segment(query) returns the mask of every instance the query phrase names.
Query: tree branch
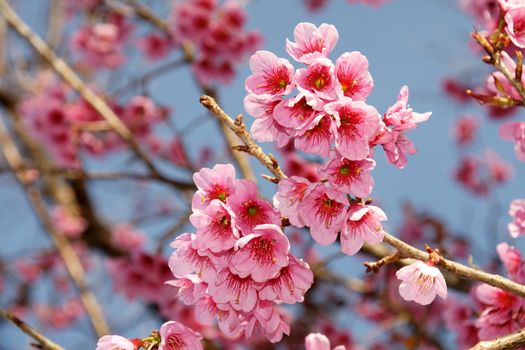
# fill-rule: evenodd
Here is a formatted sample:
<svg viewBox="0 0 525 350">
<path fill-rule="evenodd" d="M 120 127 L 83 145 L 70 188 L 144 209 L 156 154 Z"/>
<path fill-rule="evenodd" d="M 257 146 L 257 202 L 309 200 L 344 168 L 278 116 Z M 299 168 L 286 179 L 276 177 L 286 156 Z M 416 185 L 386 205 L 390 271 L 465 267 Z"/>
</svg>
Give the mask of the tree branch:
<svg viewBox="0 0 525 350">
<path fill-rule="evenodd" d="M 469 350 L 512 350 L 525 345 L 525 328 L 517 332 L 494 340 L 488 341 L 481 341 Z"/>
<path fill-rule="evenodd" d="M 65 350 L 61 346 L 55 343 L 46 337 L 23 321 L 11 313 L 5 310 L 0 309 L 0 316 L 1 316 L 12 323 L 17 327 L 23 332 L 38 342 L 42 349 L 47 350 Z"/>
</svg>

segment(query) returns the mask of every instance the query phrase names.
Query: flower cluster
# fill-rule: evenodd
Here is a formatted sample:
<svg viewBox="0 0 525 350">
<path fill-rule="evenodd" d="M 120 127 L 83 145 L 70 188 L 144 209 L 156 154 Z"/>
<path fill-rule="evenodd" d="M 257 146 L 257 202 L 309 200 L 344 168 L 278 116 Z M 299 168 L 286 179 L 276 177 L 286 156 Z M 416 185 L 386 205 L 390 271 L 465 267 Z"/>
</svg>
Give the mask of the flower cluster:
<svg viewBox="0 0 525 350">
<path fill-rule="evenodd" d="M 201 333 L 196 332 L 179 322 L 173 321 L 169 321 L 162 325 L 158 333 L 152 333 L 152 336 L 144 339 L 130 339 L 117 335 L 107 335 L 102 337 L 98 340 L 96 350 L 137 350 L 142 347 L 154 348 L 160 350 L 172 350 L 176 349 L 195 350 L 203 350 Z"/>
<path fill-rule="evenodd" d="M 172 29 L 174 36 L 183 41 L 191 42 L 197 51 L 193 64 L 193 70 L 200 82 L 204 84 L 209 84 L 216 81 L 227 83 L 231 81 L 235 74 L 234 65 L 255 51 L 261 41 L 261 35 L 254 31 L 245 31 L 246 13 L 240 4 L 236 1 L 231 0 L 219 5 L 217 0 L 191 0 L 189 1 L 181 2 L 175 6 L 172 16 Z"/>
<path fill-rule="evenodd" d="M 291 253 L 288 239 L 281 230 L 281 215 L 271 204 L 258 197 L 256 184 L 248 180 L 237 180 L 233 166 L 229 164 L 219 164 L 210 169 L 205 167 L 193 176 L 198 189 L 193 198 L 190 220 L 197 230 L 195 234 L 187 233 L 180 235 L 171 245 L 177 250 L 170 256 L 169 265 L 176 279 L 168 283 L 177 287 L 178 298 L 188 305 L 195 304 L 198 320 L 204 324 L 211 324 L 216 317 L 220 329 L 228 336 L 235 337 L 243 334 L 248 338 L 257 327 L 270 341 L 276 342 L 289 332 L 289 327 L 276 305 L 281 303 L 292 304 L 303 301 L 303 296 L 313 282 L 313 275 L 308 265 Z"/>
<path fill-rule="evenodd" d="M 344 52 L 334 63 L 327 57 L 338 41 L 338 32 L 333 25 L 323 24 L 318 27 L 310 23 L 301 23 L 296 26 L 294 33 L 295 42 L 287 41 L 286 50 L 294 60 L 308 66 L 295 70 L 294 66 L 286 59 L 280 58 L 268 51 L 258 51 L 250 58 L 250 66 L 253 73 L 245 82 L 245 87 L 248 93 L 244 102 L 246 111 L 256 118 L 251 128 L 251 132 L 255 139 L 262 142 L 275 141 L 280 148 L 293 140 L 295 147 L 305 152 L 328 157 L 333 150 L 337 153 L 336 157 L 343 157 L 351 161 L 359 161 L 372 156 L 372 148 L 376 145 L 381 145 L 385 151 L 389 162 L 400 168 L 406 165 L 406 153 L 415 154 L 415 148 L 405 134 L 408 130 L 416 128 L 416 124 L 429 119 L 430 113 L 418 114 L 408 107 L 408 90 L 406 86 L 402 88 L 396 104 L 389 108 L 382 119 L 376 109 L 365 102 L 373 87 L 373 81 L 368 69 L 368 60 L 359 52 Z M 291 97 L 285 96 L 294 93 Z"/>
<path fill-rule="evenodd" d="M 299 23 L 294 30 L 295 42 L 287 41 L 286 50 L 295 61 L 306 64 L 306 68 L 295 69 L 287 59 L 280 58 L 268 51 L 258 51 L 250 58 L 250 66 L 253 73 L 244 83 L 248 94 L 245 99 L 245 109 L 256 118 L 251 128 L 252 135 L 259 141 L 275 141 L 280 148 L 292 141 L 297 149 L 330 158 L 318 171 L 321 181 L 310 181 L 302 177 L 294 176 L 280 181 L 278 192 L 274 198 L 274 204 L 289 220 L 295 227 L 310 227 L 313 239 L 324 246 L 335 242 L 340 230 L 342 251 L 353 256 L 365 242 L 378 243 L 383 239 L 381 221 L 387 220 L 383 210 L 360 200 L 371 193 L 374 182 L 370 173 L 376 164 L 372 158 L 374 145 L 382 145 L 389 162 L 401 169 L 407 162 L 406 153 L 414 154 L 415 148 L 405 135 L 408 130 L 416 128 L 416 124 L 427 119 L 431 113 L 417 114 L 408 107 L 408 87 L 403 87 L 396 103 L 388 109 L 382 118 L 374 107 L 367 105 L 365 101 L 373 86 L 373 81 L 368 69 L 368 61 L 360 52 L 346 52 L 337 59 L 335 65 L 328 57 L 338 40 L 338 33 L 333 25 L 323 24 L 318 27 L 310 23 Z"/>
<path fill-rule="evenodd" d="M 65 86 L 48 79 L 44 76 L 39 76 L 37 80 L 38 89 L 37 93 L 25 97 L 21 104 L 20 109 L 23 120 L 29 131 L 36 139 L 43 143 L 55 161 L 61 166 L 74 167 L 78 165 L 79 150 L 84 150 L 92 154 L 103 154 L 122 147 L 124 143 L 117 134 L 108 127 L 98 112 L 82 99 L 69 97 L 69 91 Z M 135 96 L 127 103 L 122 105 L 115 103 L 111 103 L 112 108 L 137 138 L 151 146 L 157 143 L 152 131 L 154 124 L 165 120 L 168 111 L 163 107 L 159 106 L 150 98 L 143 96 Z"/>
</svg>

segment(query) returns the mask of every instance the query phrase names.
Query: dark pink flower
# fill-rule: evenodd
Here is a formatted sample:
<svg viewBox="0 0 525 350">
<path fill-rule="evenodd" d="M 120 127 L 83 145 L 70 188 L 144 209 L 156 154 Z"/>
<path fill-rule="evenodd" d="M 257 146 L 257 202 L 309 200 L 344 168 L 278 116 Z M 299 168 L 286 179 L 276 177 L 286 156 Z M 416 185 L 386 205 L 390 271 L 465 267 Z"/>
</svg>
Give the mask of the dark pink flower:
<svg viewBox="0 0 525 350">
<path fill-rule="evenodd" d="M 232 273 L 229 268 L 224 268 L 217 273 L 215 282 L 208 285 L 208 293 L 217 304 L 229 303 L 233 309 L 238 311 L 249 312 L 254 309 L 258 299 L 256 286 L 254 282 L 250 277 L 242 278 Z"/>
<path fill-rule="evenodd" d="M 322 183 L 317 183 L 305 197 L 298 207 L 299 214 L 301 219 L 310 229 L 312 237 L 315 241 L 322 245 L 329 245 L 336 241 L 338 233 L 342 226 L 346 212 L 345 207 L 348 203 L 346 196 L 342 193 Z"/>
<path fill-rule="evenodd" d="M 405 131 L 416 128 L 418 123 L 428 120 L 432 113 L 431 112 L 421 113 L 412 112 L 412 108 L 408 106 L 409 91 L 407 86 L 403 86 L 400 91 L 397 102 L 393 106 L 389 107 L 384 116 L 384 121 L 387 126 L 392 126 L 395 131 Z"/>
<path fill-rule="evenodd" d="M 370 173 L 374 168 L 376 163 L 373 159 L 367 158 L 360 160 L 349 160 L 336 154 L 334 154 L 320 169 L 320 175 L 328 178 L 328 182 L 336 189 L 341 192 L 353 195 L 357 197 L 363 198 L 369 195 L 372 190 L 374 183 L 373 179 Z"/>
<path fill-rule="evenodd" d="M 311 23 L 303 22 L 297 25 L 294 30 L 294 36 L 295 42 L 292 42 L 287 39 L 286 44 L 286 50 L 296 61 L 308 64 L 312 63 L 317 58 L 327 57 L 337 43 L 338 37 L 338 33 L 335 26 L 323 23 L 318 27 Z"/>
<path fill-rule="evenodd" d="M 465 115 L 457 119 L 454 125 L 453 133 L 456 143 L 461 146 L 466 146 L 472 143 L 475 137 L 476 132 L 479 128 L 479 124 L 478 120 L 474 117 L 469 115 Z"/>
<path fill-rule="evenodd" d="M 203 168 L 198 172 L 193 175 L 193 179 L 198 189 L 193 198 L 192 205 L 192 210 L 200 210 L 206 207 L 212 200 L 217 199 L 223 202 L 235 191 L 236 180 L 235 169 L 232 164 L 217 164 L 211 169 L 207 168 Z"/>
<path fill-rule="evenodd" d="M 270 51 L 260 50 L 250 57 L 250 67 L 253 74 L 246 79 L 245 86 L 248 93 L 255 94 L 262 98 L 271 98 L 277 95 L 286 95 L 290 93 L 294 86 L 294 67 L 285 58 L 279 58 Z"/>
<path fill-rule="evenodd" d="M 193 246 L 193 242 L 195 239 L 195 234 L 185 233 L 176 238 L 171 244 L 170 246 L 176 249 L 169 258 L 169 266 L 174 276 L 178 278 L 184 278 L 186 275 L 195 273 L 203 280 L 208 283 L 214 280 L 216 273 L 214 265 L 209 256 L 205 255 L 200 255 L 197 250 Z"/>
<path fill-rule="evenodd" d="M 341 247 L 343 252 L 349 255 L 353 255 L 359 251 L 365 242 L 372 244 L 377 244 L 383 240 L 383 228 L 381 222 L 387 220 L 386 214 L 377 206 L 358 204 L 354 204 L 350 206 L 341 231 Z"/>
<path fill-rule="evenodd" d="M 307 179 L 296 176 L 292 176 L 289 178 L 284 178 L 279 181 L 277 192 L 273 198 L 274 206 L 279 209 L 282 215 L 288 218 L 291 224 L 299 228 L 304 227 L 304 224 L 301 219 L 298 211 L 298 207 L 308 192 L 311 185 Z"/>
<path fill-rule="evenodd" d="M 360 100 L 364 101 L 373 89 L 373 80 L 368 70 L 368 60 L 359 52 L 355 51 L 351 53 L 347 52 L 341 55 L 337 60 L 335 66 L 335 74 L 340 85 L 342 94 L 346 96 L 350 97 L 354 100 Z"/>
<path fill-rule="evenodd" d="M 111 68 L 116 68 L 125 62 L 125 58 L 122 45 L 122 38 L 119 32 L 119 27 L 112 23 L 98 23 L 90 26 L 82 28 L 73 34 L 72 39 L 73 48 L 81 54 L 82 62 L 93 68 L 98 68 L 102 67 Z"/>
<path fill-rule="evenodd" d="M 307 153 L 313 154 L 317 154 L 323 157 L 328 157 L 330 153 L 332 144 L 334 140 L 334 135 L 332 132 L 332 121 L 329 115 L 323 113 L 318 115 L 309 123 L 304 126 L 302 130 L 298 131 L 298 135 L 294 140 L 294 146 L 298 149 Z"/>
<path fill-rule="evenodd" d="M 249 276 L 256 282 L 265 282 L 277 276 L 282 267 L 288 266 L 288 254 L 290 247 L 289 241 L 282 231 L 279 226 L 271 224 L 264 224 L 256 226 L 250 231 L 251 233 L 240 238 L 235 244 L 236 251 L 230 261 L 230 270 L 236 274 L 243 278 Z"/>
<path fill-rule="evenodd" d="M 278 147 L 283 147 L 289 143 L 291 137 L 290 134 L 291 130 L 277 122 L 277 121 L 274 117 L 274 110 L 277 105 L 282 102 L 282 98 L 266 99 L 259 98 L 254 95 L 247 95 L 244 100 L 244 107 L 246 111 L 256 119 L 253 123 L 250 129 L 250 133 L 255 140 L 261 142 L 270 142 L 275 141 Z"/>
<path fill-rule="evenodd" d="M 325 111 L 335 119 L 335 123 L 332 124 L 332 129 L 335 135 L 335 146 L 338 152 L 344 157 L 351 160 L 357 160 L 367 158 L 370 151 L 369 142 L 376 134 L 379 127 L 379 115 L 375 108 L 368 105 L 361 101 L 354 101 L 348 97 L 342 97 L 337 101 L 325 105 Z"/>
<path fill-rule="evenodd" d="M 297 83 L 297 87 L 300 93 L 305 96 L 307 104 L 316 110 L 322 110 L 326 100 L 329 101 L 336 99 L 336 92 L 335 88 L 338 83 L 334 73 L 334 65 L 328 58 L 320 58 L 310 63 L 310 65 L 306 68 L 297 70 L 295 79 Z"/>
<path fill-rule="evenodd" d="M 276 277 L 265 282 L 264 285 L 259 292 L 259 298 L 262 300 L 275 301 L 280 301 L 288 304 L 292 304 L 303 301 L 305 292 L 312 286 L 314 276 L 307 263 L 289 254 L 289 260 L 288 265 L 282 268 Z"/>
<path fill-rule="evenodd" d="M 525 263 L 519 250 L 513 246 L 511 246 L 506 243 L 501 243 L 497 245 L 497 252 L 501 261 L 502 261 L 510 277 L 515 281 L 522 284 L 525 280 Z"/>
<path fill-rule="evenodd" d="M 256 226 L 262 224 L 275 224 L 280 225 L 280 213 L 275 209 L 266 201 L 258 197 L 257 186 L 252 181 L 246 180 L 238 180 L 235 190 L 235 194 L 229 197 L 227 201 L 235 215 L 237 226 L 246 234 L 251 232 L 250 230 Z"/>
</svg>

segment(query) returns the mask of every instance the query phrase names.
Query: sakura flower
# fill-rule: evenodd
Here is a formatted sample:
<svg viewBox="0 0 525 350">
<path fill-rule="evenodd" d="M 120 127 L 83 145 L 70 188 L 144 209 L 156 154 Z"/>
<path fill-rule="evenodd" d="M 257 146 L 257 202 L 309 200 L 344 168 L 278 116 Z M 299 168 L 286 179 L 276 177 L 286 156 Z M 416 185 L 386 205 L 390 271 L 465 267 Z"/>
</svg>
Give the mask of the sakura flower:
<svg viewBox="0 0 525 350">
<path fill-rule="evenodd" d="M 214 280 L 216 272 L 214 265 L 208 256 L 199 254 L 197 249 L 193 248 L 192 244 L 195 239 L 195 234 L 186 233 L 179 236 L 171 243 L 171 247 L 176 249 L 169 258 L 169 266 L 174 276 L 178 278 L 182 278 L 189 274 L 195 273 L 206 282 Z"/>
<path fill-rule="evenodd" d="M 519 297 L 490 285 L 482 284 L 476 290 L 476 295 L 479 300 L 484 306 L 484 307 L 479 317 L 476 321 L 476 326 L 479 330 L 478 335 L 481 340 L 489 340 L 512 333 L 522 328 L 525 324 L 525 314 L 522 299 Z"/>
<path fill-rule="evenodd" d="M 224 203 L 219 200 L 215 199 L 210 202 L 208 207 L 202 211 L 194 213 L 190 216 L 191 223 L 198 229 L 193 244 L 201 253 L 209 250 L 216 253 L 230 249 L 233 247 L 239 235 L 238 231 L 234 223 L 234 219 Z"/>
<path fill-rule="evenodd" d="M 288 218 L 291 224 L 299 228 L 304 227 L 304 224 L 301 219 L 297 209 L 299 204 L 300 204 L 309 190 L 310 186 L 310 182 L 304 178 L 296 176 L 291 176 L 293 177 L 281 179 L 279 182 L 277 192 L 273 198 L 274 206 L 279 209 L 282 215 Z"/>
<path fill-rule="evenodd" d="M 525 266 L 524 261 L 521 254 L 519 250 L 513 246 L 511 246 L 506 243 L 501 243 L 497 245 L 497 252 L 501 261 L 502 261 L 511 279 L 519 283 L 523 283 L 525 280 Z"/>
<path fill-rule="evenodd" d="M 271 302 L 260 301 L 248 319 L 245 331 L 246 337 L 251 337 L 255 329 L 260 330 L 267 338 L 270 342 L 275 343 L 280 341 L 284 334 L 289 335 L 290 331 L 290 327 L 283 318 L 283 316 L 277 307 Z"/>
<path fill-rule="evenodd" d="M 382 145 L 386 155 L 388 162 L 392 164 L 400 169 L 404 168 L 407 163 L 407 158 L 406 154 L 414 155 L 417 152 L 411 140 L 410 140 L 401 132 L 393 130 L 388 133 L 389 137 L 388 141 Z"/>
<path fill-rule="evenodd" d="M 201 342 L 202 336 L 198 333 L 178 322 L 174 321 L 170 321 L 163 324 L 160 329 L 161 342 L 159 346 L 159 350 L 171 350 L 175 349 L 179 350 L 204 350 Z"/>
<path fill-rule="evenodd" d="M 202 209 L 214 199 L 218 199 L 225 202 L 229 195 L 234 194 L 236 181 L 235 168 L 230 164 L 217 164 L 211 169 L 207 168 L 203 168 L 198 172 L 193 175 L 193 179 L 198 189 L 193 198 L 192 205 L 193 211 Z"/>
<path fill-rule="evenodd" d="M 328 56 L 337 43 L 338 37 L 338 33 L 335 26 L 323 23 L 318 27 L 311 23 L 303 22 L 297 25 L 294 30 L 294 36 L 295 42 L 292 42 L 287 39 L 286 44 L 286 50 L 296 61 L 308 64 L 312 63 L 315 59 Z"/>
<path fill-rule="evenodd" d="M 82 28 L 73 34 L 72 39 L 73 45 L 82 56 L 82 62 L 94 68 L 99 67 L 115 68 L 121 65 L 125 60 L 122 45 L 122 38 L 120 35 L 118 26 L 112 23 L 98 23 L 92 26 Z"/>
<path fill-rule="evenodd" d="M 515 150 L 516 156 L 521 161 L 525 162 L 525 122 L 516 122 L 512 123 L 507 123 L 501 126 L 499 133 L 501 138 L 505 140 L 515 141 L 516 142 L 515 146 Z"/>
<path fill-rule="evenodd" d="M 259 224 L 265 224 L 269 223 L 274 224 L 280 224 L 280 213 L 272 207 L 267 201 L 258 198 L 257 189 L 256 185 L 252 181 L 246 180 L 239 180 L 236 187 L 235 194 L 228 198 L 228 203 L 236 218 L 236 223 L 242 231 L 247 232 Z"/>
<path fill-rule="evenodd" d="M 168 281 L 165 283 L 178 288 L 177 296 L 180 301 L 187 305 L 191 305 L 196 303 L 199 299 L 205 295 L 207 286 L 197 275 L 193 274 L 189 274 L 184 277 L 174 280 Z"/>
<path fill-rule="evenodd" d="M 249 312 L 253 310 L 258 300 L 256 286 L 254 282 L 251 278 L 242 278 L 232 273 L 229 268 L 224 268 L 217 273 L 215 283 L 210 283 L 208 286 L 208 292 L 215 302 L 219 304 L 224 303 L 228 303 L 237 311 Z"/>
<path fill-rule="evenodd" d="M 85 219 L 72 212 L 66 208 L 61 206 L 58 206 L 53 209 L 52 214 L 52 219 L 55 226 L 58 231 L 64 235 L 70 238 L 78 238 L 85 230 L 87 226 Z"/>
<path fill-rule="evenodd" d="M 429 265 L 421 261 L 417 260 L 417 261 L 408 266 L 402 268 L 396 272 L 397 278 L 402 281 L 399 287 L 399 293 L 406 301 L 413 301 L 422 305 L 429 305 L 435 298 L 438 294 L 442 299 L 446 299 L 447 295 L 447 287 L 443 276 L 437 268 Z"/>
<path fill-rule="evenodd" d="M 249 234 L 239 239 L 235 244 L 237 250 L 231 259 L 230 270 L 243 278 L 249 275 L 256 282 L 264 282 L 275 277 L 282 268 L 288 265 L 288 254 L 290 247 L 289 241 L 278 225 L 265 224 L 254 227 Z"/>
<path fill-rule="evenodd" d="M 335 74 L 340 85 L 342 94 L 356 100 L 364 101 L 371 91 L 373 87 L 373 80 L 368 70 L 368 60 L 359 52 L 355 51 L 351 53 L 347 52 L 341 55 L 337 60 L 335 66 Z"/>
<path fill-rule="evenodd" d="M 279 58 L 271 52 L 263 50 L 259 50 L 250 59 L 250 67 L 253 74 L 247 78 L 245 84 L 246 90 L 250 93 L 257 95 L 262 98 L 270 98 L 276 95 L 286 95 L 290 93 L 293 88 L 294 68 L 285 58 Z"/>
<path fill-rule="evenodd" d="M 350 160 L 357 160 L 366 158 L 370 152 L 369 141 L 376 133 L 379 127 L 379 115 L 375 108 L 368 105 L 361 101 L 354 101 L 348 97 L 342 97 L 337 101 L 325 105 L 325 110 L 328 114 L 332 115 L 336 122 L 332 125 L 332 129 L 335 135 L 335 146 L 337 150 L 341 155 Z"/>
<path fill-rule="evenodd" d="M 167 56 L 169 52 L 174 46 L 172 39 L 161 34 L 152 33 L 152 34 L 138 40 L 137 45 L 144 53 L 147 59 L 151 60 L 151 61 L 163 59 Z"/>
<path fill-rule="evenodd" d="M 305 350 L 330 350 L 331 348 L 329 339 L 323 334 L 319 333 L 310 333 L 305 339 Z M 346 350 L 346 346 L 340 345 L 331 350 Z"/>
<path fill-rule="evenodd" d="M 141 343 L 140 339 L 136 339 L 130 340 L 121 336 L 117 335 L 105 335 L 98 340 L 96 350 L 136 350 L 140 348 Z"/>
<path fill-rule="evenodd" d="M 521 6 L 518 6 L 509 8 L 504 17 L 506 24 L 505 31 L 508 35 L 513 44 L 520 48 L 525 48 L 525 6 L 522 2 Z"/>
<path fill-rule="evenodd" d="M 334 140 L 334 136 L 331 129 L 332 122 L 330 116 L 324 113 L 318 115 L 309 123 L 303 126 L 302 130 L 298 131 L 297 136 L 294 140 L 294 146 L 298 149 L 311 154 L 317 154 L 323 157 L 329 157 L 331 146 Z"/>
<path fill-rule="evenodd" d="M 303 301 L 305 292 L 310 288 L 313 282 L 313 274 L 307 263 L 297 258 L 290 254 L 288 257 L 289 259 L 289 264 L 281 269 L 276 277 L 266 282 L 259 292 L 259 298 L 262 300 L 277 301 L 281 301 L 288 304 L 292 304 Z"/>
<path fill-rule="evenodd" d="M 471 144 L 475 138 L 475 134 L 479 127 L 479 123 L 477 119 L 473 116 L 465 115 L 456 120 L 453 131 L 454 137 L 457 144 L 461 146 L 465 146 Z"/>
<path fill-rule="evenodd" d="M 341 231 L 341 247 L 343 252 L 349 255 L 353 255 L 359 251 L 365 242 L 372 244 L 377 244 L 383 240 L 383 230 L 381 222 L 387 220 L 386 214 L 377 206 L 359 204 L 355 204 L 350 206 Z"/>
<path fill-rule="evenodd" d="M 329 245 L 336 241 L 338 233 L 342 226 L 345 214 L 345 206 L 348 202 L 346 196 L 342 193 L 321 183 L 317 183 L 312 189 L 308 195 L 304 199 L 298 207 L 299 214 L 301 219 L 306 225 L 310 227 L 312 238 L 321 245 Z"/>
<path fill-rule="evenodd" d="M 274 115 L 275 120 L 281 125 L 285 127 L 297 130 L 301 130 L 313 120 L 320 112 L 315 110 L 308 101 L 307 97 L 303 94 L 296 95 L 296 97 L 284 100 L 275 106 Z"/>
<path fill-rule="evenodd" d="M 408 103 L 409 91 L 407 86 L 403 86 L 400 91 L 397 102 L 393 106 L 389 107 L 384 117 L 384 120 L 387 126 L 393 126 L 394 130 L 399 131 L 404 131 L 416 128 L 416 124 L 428 120 L 432 113 L 431 112 L 421 113 L 413 112 L 411 108 L 408 107 Z"/>
<path fill-rule="evenodd" d="M 525 235 L 525 199 L 516 199 L 511 202 L 509 211 L 509 215 L 513 218 L 512 222 L 508 224 L 509 233 L 514 239 L 520 236 Z"/>
<path fill-rule="evenodd" d="M 334 89 L 337 83 L 334 73 L 334 65 L 328 58 L 319 58 L 314 61 L 305 69 L 299 69 L 296 73 L 296 78 L 298 89 L 306 98 L 307 103 L 316 110 L 322 110 L 325 101 L 335 100 L 335 91 Z"/>
<path fill-rule="evenodd" d="M 334 153 L 334 156 L 330 159 L 320 168 L 320 172 L 323 176 L 327 176 L 328 180 L 332 187 L 344 193 L 351 194 L 357 197 L 363 198 L 370 194 L 374 184 L 373 178 L 370 173 L 375 168 L 375 161 L 369 158 L 366 158 L 362 160 L 349 160 Z"/>
<path fill-rule="evenodd" d="M 283 147 L 290 142 L 290 130 L 276 121 L 274 117 L 274 110 L 277 105 L 282 102 L 282 98 L 267 99 L 263 99 L 249 93 L 244 100 L 244 107 L 246 111 L 256 119 L 253 123 L 250 129 L 250 133 L 254 139 L 260 142 L 270 142 L 275 141 L 278 147 Z"/>
<path fill-rule="evenodd" d="M 126 250 L 135 250 L 140 249 L 143 245 L 145 241 L 145 237 L 143 233 L 137 230 L 130 224 L 123 223 L 115 226 L 112 231 L 112 239 L 115 244 L 119 247 Z"/>
</svg>

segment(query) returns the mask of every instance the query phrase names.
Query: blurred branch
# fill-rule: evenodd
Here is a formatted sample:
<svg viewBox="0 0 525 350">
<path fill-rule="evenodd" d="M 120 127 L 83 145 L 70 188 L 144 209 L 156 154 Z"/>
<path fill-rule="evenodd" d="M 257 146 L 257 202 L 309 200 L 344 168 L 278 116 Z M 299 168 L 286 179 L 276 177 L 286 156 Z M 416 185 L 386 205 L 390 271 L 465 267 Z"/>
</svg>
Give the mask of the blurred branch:
<svg viewBox="0 0 525 350">
<path fill-rule="evenodd" d="M 46 42 L 35 33 L 31 29 L 16 13 L 8 4 L 5 0 L 0 0 L 0 11 L 2 15 L 13 28 L 45 59 L 46 59 L 56 72 L 92 107 L 107 121 L 120 137 L 126 141 L 134 152 L 144 163 L 155 178 L 161 179 L 165 178 L 157 169 L 147 154 L 142 150 L 133 134 L 103 99 L 96 95 L 61 58 L 56 55 Z"/>
<path fill-rule="evenodd" d="M 521 346 L 525 346 L 525 328 L 519 331 L 506 336 L 489 341 L 481 341 L 469 350 L 508 350 L 515 349 Z"/>
<path fill-rule="evenodd" d="M 68 239 L 57 231 L 46 209 L 45 202 L 40 191 L 32 185 L 30 176 L 26 173 L 15 173 L 17 179 L 26 191 L 29 201 L 60 254 L 68 271 L 80 294 L 80 297 L 92 324 L 94 330 L 99 337 L 110 333 L 107 323 L 99 303 L 87 283 L 84 269 L 76 253 L 70 243 Z M 17 168 L 25 167 L 24 162 L 8 132 L 4 122 L 0 120 L 0 143 L 4 157 L 11 167 Z"/>
<path fill-rule="evenodd" d="M 23 332 L 38 342 L 40 348 L 44 350 L 65 350 L 63 348 L 46 337 L 23 321 L 11 313 L 5 310 L 0 309 L 0 316 L 1 316 L 11 322 Z"/>
<path fill-rule="evenodd" d="M 241 153 L 237 152 L 234 152 L 232 148 L 238 141 L 234 133 L 224 123 L 219 120 L 219 124 L 223 135 L 228 145 L 228 150 L 231 156 L 239 167 L 244 178 L 254 180 L 255 182 L 255 177 L 247 157 Z M 142 6 L 137 0 L 124 0 L 126 3 L 132 10 L 131 12 L 140 18 L 150 23 L 164 33 L 167 37 L 174 37 L 167 22 L 158 16 L 146 6 Z M 182 48 L 184 56 L 185 63 L 190 64 L 194 62 L 194 56 L 191 44 L 186 42 L 182 44 Z M 206 86 L 198 81 L 196 82 L 202 92 L 202 93 L 216 98 L 216 92 L 212 87 Z M 115 0 L 105 0 L 106 3 L 114 8 Z M 125 13 L 123 10 L 122 15 L 130 15 L 129 11 Z"/>
<path fill-rule="evenodd" d="M 63 4 L 63 0 L 51 0 L 49 4 L 48 25 L 47 40 L 51 48 L 56 49 L 59 45 L 62 38 L 62 32 L 64 12 Z"/>
</svg>

